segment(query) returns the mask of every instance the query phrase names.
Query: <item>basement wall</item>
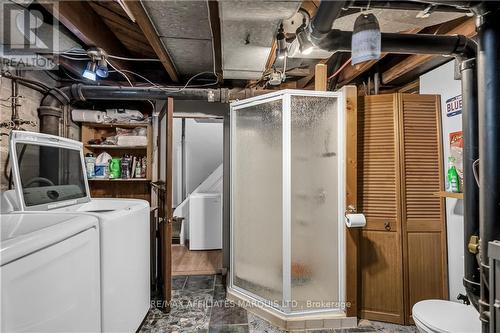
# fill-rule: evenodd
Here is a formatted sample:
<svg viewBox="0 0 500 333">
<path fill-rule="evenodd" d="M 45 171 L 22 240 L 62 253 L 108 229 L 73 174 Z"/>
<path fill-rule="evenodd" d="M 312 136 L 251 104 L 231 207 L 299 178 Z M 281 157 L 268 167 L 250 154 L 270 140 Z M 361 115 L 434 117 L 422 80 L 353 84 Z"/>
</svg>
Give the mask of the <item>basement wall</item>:
<svg viewBox="0 0 500 333">
<path fill-rule="evenodd" d="M 450 155 L 449 138 L 450 133 L 462 130 L 462 114 L 449 117 L 447 114 L 446 101 L 453 97 L 461 95 L 461 80 L 454 80 L 454 61 L 451 61 L 425 74 L 420 77 L 420 94 L 437 94 L 441 95 L 441 107 L 443 148 L 444 176 L 446 177 L 448 167 L 447 162 Z M 463 286 L 462 281 L 464 274 L 464 266 L 463 201 L 458 199 L 446 198 L 447 241 L 448 251 L 449 298 L 453 301 L 457 301 L 456 297 L 460 294 L 465 294 L 465 290 Z"/>
<path fill-rule="evenodd" d="M 36 122 L 36 126 L 25 125 L 21 128 L 28 131 L 39 132 L 39 121 L 37 109 L 43 97 L 43 95 L 37 91 L 19 84 L 19 95 L 24 97 L 19 99 L 21 106 L 18 108 L 20 117 L 24 120 Z M 6 169 L 6 165 L 8 158 L 8 136 L 3 134 L 9 134 L 10 130 L 2 127 L 0 141 L 0 191 L 4 191 L 8 189 L 8 174 L 10 167 Z M 9 121 L 11 118 L 11 92 L 11 80 L 4 77 L 0 77 L 0 122 Z M 28 71 L 21 73 L 21 76 L 39 81 L 51 87 L 55 86 L 56 82 L 42 71 Z"/>
</svg>

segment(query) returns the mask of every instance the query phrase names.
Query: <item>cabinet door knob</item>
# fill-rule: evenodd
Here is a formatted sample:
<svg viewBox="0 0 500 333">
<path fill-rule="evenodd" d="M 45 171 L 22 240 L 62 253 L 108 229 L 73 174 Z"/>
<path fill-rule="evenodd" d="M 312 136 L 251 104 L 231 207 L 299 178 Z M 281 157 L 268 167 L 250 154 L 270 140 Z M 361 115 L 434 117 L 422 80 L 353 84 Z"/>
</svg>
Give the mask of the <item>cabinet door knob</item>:
<svg viewBox="0 0 500 333">
<path fill-rule="evenodd" d="M 385 221 L 384 224 L 384 226 L 385 230 L 389 231 L 391 230 L 391 226 L 389 221 Z"/>
</svg>

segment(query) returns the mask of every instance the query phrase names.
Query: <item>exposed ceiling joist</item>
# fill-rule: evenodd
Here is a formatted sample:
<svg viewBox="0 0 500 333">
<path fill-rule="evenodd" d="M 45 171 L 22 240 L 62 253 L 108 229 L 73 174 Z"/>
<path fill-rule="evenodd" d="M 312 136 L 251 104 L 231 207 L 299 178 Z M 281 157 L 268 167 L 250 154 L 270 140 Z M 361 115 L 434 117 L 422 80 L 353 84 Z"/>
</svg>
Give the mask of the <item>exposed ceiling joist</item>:
<svg viewBox="0 0 500 333">
<path fill-rule="evenodd" d="M 219 12 L 219 6 L 217 1 L 210 0 L 208 1 L 209 11 L 210 23 L 212 35 L 212 40 L 214 51 L 214 60 L 213 58 L 216 74 L 217 72 L 218 80 L 220 81 L 222 77 L 222 53 L 221 30 Z"/>
<path fill-rule="evenodd" d="M 110 54 L 121 56 L 127 56 L 128 52 L 114 34 L 95 12 L 86 1 L 60 1 L 57 6 L 44 5 L 43 1 L 41 4 L 57 19 L 87 46 L 91 46 L 100 47 Z M 123 69 L 127 69 L 127 64 L 122 61 L 110 59 L 110 62 L 115 66 Z"/>
<path fill-rule="evenodd" d="M 127 17 L 119 14 L 110 7 L 111 2 L 93 1 L 89 1 L 88 3 L 93 9 L 109 27 L 131 54 L 140 55 L 147 57 L 156 57 L 156 54 L 151 47 L 149 43 L 145 40 L 144 35 L 138 25 L 134 23 Z"/>
<path fill-rule="evenodd" d="M 365 61 L 365 62 L 355 65 L 346 66 L 346 67 L 342 72 L 339 84 L 341 86 L 348 84 L 350 82 L 366 71 L 370 69 L 375 65 L 388 54 L 385 53 L 383 55 L 382 53 L 380 59 L 374 60 Z"/>
<path fill-rule="evenodd" d="M 305 67 L 307 68 L 295 68 L 291 69 L 286 72 L 287 78 L 288 76 L 299 77 L 304 77 L 313 74 L 313 72 L 311 68 L 309 67 Z"/>
<path fill-rule="evenodd" d="M 173 62 L 165 47 L 159 37 L 154 27 L 146 13 L 140 1 L 134 0 L 126 0 L 126 5 L 127 4 L 130 11 L 136 19 L 136 22 L 139 26 L 153 49 L 162 63 L 165 69 L 173 82 L 179 82 L 179 79 L 177 71 Z"/>
<path fill-rule="evenodd" d="M 125 49 L 120 42 L 101 19 L 98 15 L 96 15 L 88 3 L 84 1 L 60 1 L 57 6 L 44 6 L 50 11 L 53 7 L 58 11 L 52 14 L 61 22 L 76 36 L 85 44 L 89 46 L 95 46 L 103 48 L 110 53 L 123 56 L 127 54 Z"/>
<path fill-rule="evenodd" d="M 418 67 L 435 58 L 435 55 L 411 55 L 404 60 L 382 73 L 381 79 L 383 84 L 387 84 L 404 75 L 414 70 Z M 450 35 L 463 35 L 469 37 L 473 37 L 476 33 L 476 29 L 474 19 L 470 18 L 464 22 L 454 28 L 444 33 Z"/>
<path fill-rule="evenodd" d="M 343 86 L 349 83 L 363 73 L 369 70 L 381 60 L 384 59 L 387 53 L 382 53 L 380 59 L 366 61 L 362 63 L 352 66 L 348 66 L 342 71 L 340 75 L 339 86 Z M 414 34 L 419 33 L 423 28 L 416 28 L 411 30 L 405 32 L 405 33 Z"/>
</svg>

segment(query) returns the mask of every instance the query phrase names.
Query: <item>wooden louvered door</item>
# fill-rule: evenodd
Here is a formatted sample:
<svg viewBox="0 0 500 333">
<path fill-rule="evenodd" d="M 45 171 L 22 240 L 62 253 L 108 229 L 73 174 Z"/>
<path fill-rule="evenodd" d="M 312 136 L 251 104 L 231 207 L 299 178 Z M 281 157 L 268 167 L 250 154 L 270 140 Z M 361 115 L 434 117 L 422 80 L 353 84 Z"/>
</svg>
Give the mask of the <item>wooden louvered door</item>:
<svg viewBox="0 0 500 333">
<path fill-rule="evenodd" d="M 433 195 L 444 188 L 443 183 L 443 167 L 441 150 L 442 144 L 440 132 L 440 97 L 433 95 L 422 95 L 400 94 L 399 100 L 401 175 L 402 183 L 402 218 L 403 242 L 403 253 L 405 268 L 405 315 L 406 323 L 412 323 L 411 316 L 411 309 L 416 302 L 426 299 L 448 299 L 447 271 L 446 230 L 444 214 L 444 199 Z"/>
<path fill-rule="evenodd" d="M 399 143 L 398 145 L 399 127 L 397 107 L 398 103 L 397 95 L 368 96 L 361 100 L 358 109 L 358 202 L 359 210 L 365 214 L 368 224 L 362 229 L 359 241 L 359 310 L 361 318 L 399 323 L 404 323 L 402 244 L 400 198 Z"/>
</svg>

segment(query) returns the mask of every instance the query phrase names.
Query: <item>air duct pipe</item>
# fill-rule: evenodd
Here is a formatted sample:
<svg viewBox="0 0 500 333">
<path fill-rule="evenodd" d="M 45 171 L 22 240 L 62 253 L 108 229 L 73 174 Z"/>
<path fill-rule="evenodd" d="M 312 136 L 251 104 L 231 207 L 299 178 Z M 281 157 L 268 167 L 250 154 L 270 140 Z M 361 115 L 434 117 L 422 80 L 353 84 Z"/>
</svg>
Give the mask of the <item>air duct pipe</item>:
<svg viewBox="0 0 500 333">
<path fill-rule="evenodd" d="M 465 57 L 465 58 L 474 57 L 476 52 L 476 43 L 467 37 L 460 35 L 449 35 L 415 34 L 385 33 L 381 33 L 381 52 L 399 54 L 430 54 L 454 56 Z M 352 32 L 344 31 L 334 29 L 326 33 L 320 33 L 310 30 L 310 38 L 312 43 L 318 47 L 331 52 L 351 52 L 351 48 Z"/>
<path fill-rule="evenodd" d="M 481 280 L 480 318 L 483 324 L 481 332 L 489 332 L 490 309 L 489 288 L 493 287 L 494 281 L 489 281 L 488 243 L 493 240 L 500 240 L 500 150 L 498 146 L 500 142 L 500 105 L 497 100 L 500 95 L 500 65 L 499 61 L 500 55 L 500 10 L 496 2 L 485 2 L 484 14 L 479 16 L 478 35 L 479 39 L 478 66 L 479 132 L 479 151 L 480 161 L 479 166 L 480 188 L 480 238 Z"/>
<path fill-rule="evenodd" d="M 477 46 L 475 42 L 465 36 L 457 35 L 453 36 L 443 35 L 413 34 L 381 33 L 381 52 L 408 54 L 432 54 L 453 56 L 462 62 L 463 116 L 464 142 L 464 228 L 466 249 L 471 235 L 476 235 L 479 229 L 479 192 L 473 175 L 471 162 L 478 158 L 478 116 L 477 85 L 475 65 Z M 487 179 L 489 183 L 481 187 L 481 224 L 487 224 L 483 221 L 487 216 L 488 226 L 481 226 L 481 252 L 487 248 L 487 242 L 493 239 L 500 239 L 500 223 L 493 227 L 493 222 L 500 214 L 500 193 L 496 189 L 500 188 L 499 152 L 496 145 L 500 142 L 500 120 L 496 97 L 500 95 L 500 86 L 494 78 L 499 78 L 498 59 L 498 39 L 500 32 L 500 20 L 495 20 L 487 20 L 482 36 L 482 56 L 478 58 L 483 76 L 487 74 L 486 78 L 479 78 L 484 82 L 478 91 L 484 91 L 488 87 L 488 96 L 482 98 L 482 109 L 486 108 L 482 114 L 483 121 L 479 120 L 481 126 L 489 126 L 481 134 L 481 179 Z M 316 16 L 308 29 L 309 37 L 313 44 L 325 50 L 351 52 L 352 32 L 331 29 L 327 32 L 326 27 L 332 27 L 342 8 L 349 7 L 345 2 L 336 5 L 328 1 L 322 1 Z M 481 295 L 486 296 L 483 286 L 484 282 L 479 276 L 477 261 L 467 250 L 465 254 L 465 268 L 464 285 L 471 301 L 477 307 L 479 292 L 478 284 L 481 279 Z M 487 255 L 482 255 L 482 265 L 488 265 Z M 482 304 L 485 310 L 488 304 Z"/>
<path fill-rule="evenodd" d="M 40 132 L 50 134 L 59 135 L 59 124 L 63 114 L 63 106 L 72 101 L 99 100 L 164 100 L 171 96 L 177 99 L 202 100 L 213 102 L 217 102 L 226 101 L 228 96 L 227 89 L 223 89 L 167 88 L 107 86 L 99 86 L 76 84 L 52 91 L 44 97 L 38 109 L 40 121 Z"/>
</svg>

